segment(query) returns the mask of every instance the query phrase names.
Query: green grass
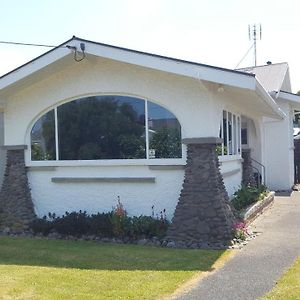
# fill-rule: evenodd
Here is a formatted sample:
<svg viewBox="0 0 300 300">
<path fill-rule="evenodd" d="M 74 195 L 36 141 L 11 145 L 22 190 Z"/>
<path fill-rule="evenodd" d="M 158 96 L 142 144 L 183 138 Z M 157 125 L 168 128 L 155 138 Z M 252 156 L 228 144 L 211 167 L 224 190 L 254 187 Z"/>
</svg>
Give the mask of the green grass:
<svg viewBox="0 0 300 300">
<path fill-rule="evenodd" d="M 210 271 L 215 263 L 225 259 L 229 251 L 216 251 L 172 249 L 130 245 L 99 244 L 91 242 L 83 242 L 22 238 L 0 237 L 0 299 L 156 299 L 174 292 L 178 287 L 196 275 L 206 271 Z"/>
<path fill-rule="evenodd" d="M 276 286 L 271 292 L 265 295 L 262 299 L 265 300 L 275 299 L 294 300 L 299 300 L 300 298 L 300 258 L 296 260 L 296 261 L 290 269 L 281 277 Z"/>
</svg>

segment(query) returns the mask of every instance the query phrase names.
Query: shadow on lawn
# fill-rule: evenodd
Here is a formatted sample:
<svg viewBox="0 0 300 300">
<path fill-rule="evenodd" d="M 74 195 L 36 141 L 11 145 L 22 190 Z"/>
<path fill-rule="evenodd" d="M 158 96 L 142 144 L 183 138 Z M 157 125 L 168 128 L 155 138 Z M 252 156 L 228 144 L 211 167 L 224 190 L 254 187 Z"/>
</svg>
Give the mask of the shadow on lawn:
<svg viewBox="0 0 300 300">
<path fill-rule="evenodd" d="M 221 250 L 198 250 L 176 249 L 130 245 L 101 244 L 95 242 L 52 240 L 29 238 L 13 237 L 0 237 L 0 265 L 42 266 L 46 267 L 109 270 L 141 270 L 174 271 L 210 271 L 215 261 L 225 252 Z"/>
</svg>

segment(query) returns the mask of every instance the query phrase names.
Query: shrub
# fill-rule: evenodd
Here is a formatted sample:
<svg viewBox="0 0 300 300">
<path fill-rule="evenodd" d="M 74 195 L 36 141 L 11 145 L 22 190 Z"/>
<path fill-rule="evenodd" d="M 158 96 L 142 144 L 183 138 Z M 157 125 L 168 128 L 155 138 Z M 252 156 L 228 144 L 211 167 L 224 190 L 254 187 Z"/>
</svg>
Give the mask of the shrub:
<svg viewBox="0 0 300 300">
<path fill-rule="evenodd" d="M 114 236 L 119 237 L 130 236 L 132 231 L 132 219 L 127 216 L 127 213 L 123 206 L 123 205 L 120 200 L 120 198 L 118 195 L 118 202 L 115 208 L 114 206 L 111 215 L 111 219 L 112 229 Z"/>
<path fill-rule="evenodd" d="M 44 235 L 45 236 L 47 236 L 53 228 L 53 223 L 47 219 L 45 215 L 44 217 L 39 219 L 35 219 L 31 224 L 31 228 L 35 234 L 40 233 Z"/>
<path fill-rule="evenodd" d="M 82 212 L 81 210 L 78 212 L 73 212 L 69 213 L 67 212 L 61 217 L 55 217 L 55 215 L 52 222 L 53 224 L 53 228 L 56 232 L 61 234 L 66 235 L 80 236 L 88 233 L 90 229 L 89 218 L 86 212 Z"/>
<path fill-rule="evenodd" d="M 99 214 L 94 214 L 89 217 L 90 228 L 90 232 L 88 233 L 95 235 L 106 237 L 112 237 L 113 235 L 113 231 L 111 219 L 112 217 L 112 213 L 97 213 Z"/>
<path fill-rule="evenodd" d="M 242 222 L 241 222 L 234 224 L 234 236 L 235 238 L 243 241 L 246 240 L 246 239 L 249 235 L 248 230 L 247 232 L 246 224 Z"/>
<path fill-rule="evenodd" d="M 240 210 L 244 208 L 245 208 L 251 204 L 260 200 L 263 199 L 267 192 L 267 190 L 266 186 L 262 185 L 260 187 L 246 186 L 244 186 L 234 193 L 234 197 L 232 201 L 232 203 L 235 209 Z"/>
<path fill-rule="evenodd" d="M 79 237 L 83 235 L 96 235 L 100 237 L 113 237 L 122 238 L 127 237 L 131 239 L 146 238 L 151 238 L 155 236 L 160 238 L 164 237 L 167 231 L 169 224 L 167 219 L 165 209 L 160 214 L 155 216 L 154 209 L 154 205 L 152 208 L 152 216 L 139 216 L 129 217 L 126 212 L 119 198 L 118 197 L 118 202 L 111 212 L 107 213 L 101 213 L 89 215 L 84 211 L 74 212 L 66 212 L 64 216 L 58 217 L 54 214 L 48 213 L 48 219 L 45 215 L 42 219 L 37 219 L 30 225 L 34 233 L 42 233 L 43 235 L 47 235 L 52 231 L 56 232 L 62 235 L 71 235 Z"/>
</svg>

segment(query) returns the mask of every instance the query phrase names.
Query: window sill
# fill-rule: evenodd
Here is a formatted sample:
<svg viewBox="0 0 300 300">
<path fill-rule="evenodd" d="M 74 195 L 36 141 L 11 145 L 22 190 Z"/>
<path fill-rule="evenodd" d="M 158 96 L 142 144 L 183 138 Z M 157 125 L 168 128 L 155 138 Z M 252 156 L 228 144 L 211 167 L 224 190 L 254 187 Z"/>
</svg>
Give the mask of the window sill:
<svg viewBox="0 0 300 300">
<path fill-rule="evenodd" d="M 82 160 L 74 161 L 31 161 L 27 162 L 26 166 L 31 170 L 37 169 L 45 169 L 48 167 L 99 167 L 103 166 L 107 167 L 112 166 L 148 166 L 153 169 L 165 166 L 169 166 L 171 167 L 176 166 L 181 167 L 185 165 L 186 163 L 185 159 L 137 159 L 103 160 L 94 160 L 86 161 Z"/>
<path fill-rule="evenodd" d="M 52 177 L 51 180 L 54 183 L 155 183 L 155 177 Z"/>
<path fill-rule="evenodd" d="M 241 161 L 242 163 L 243 158 L 239 155 L 230 155 L 226 156 L 218 156 L 220 164 L 221 163 L 223 163 L 235 161 Z"/>
</svg>

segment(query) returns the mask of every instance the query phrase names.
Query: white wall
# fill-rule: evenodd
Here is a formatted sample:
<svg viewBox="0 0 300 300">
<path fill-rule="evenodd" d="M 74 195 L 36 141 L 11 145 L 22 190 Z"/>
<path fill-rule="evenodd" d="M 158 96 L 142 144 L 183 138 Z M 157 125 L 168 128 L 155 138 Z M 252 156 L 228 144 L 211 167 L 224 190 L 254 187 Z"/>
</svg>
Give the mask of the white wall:
<svg viewBox="0 0 300 300">
<path fill-rule="evenodd" d="M 42 170 L 31 168 L 28 173 L 32 196 L 34 202 L 37 215 L 41 217 L 51 212 L 61 215 L 66 211 L 74 211 L 85 210 L 89 213 L 105 212 L 111 211 L 113 206 L 117 205 L 117 196 L 119 196 L 123 204 L 129 215 L 141 215 L 139 214 L 151 215 L 151 208 L 153 204 L 157 213 L 165 209 L 169 218 L 173 215 L 180 193 L 184 174 L 184 170 L 150 170 L 148 166 L 99 166 L 97 167 L 56 167 L 55 170 Z M 73 176 L 88 177 L 155 177 L 155 182 L 145 183 L 103 183 L 99 182 L 69 183 L 57 183 L 51 182 L 51 178 L 56 177 L 75 177 Z"/>
<path fill-rule="evenodd" d="M 229 198 L 232 198 L 234 193 L 235 192 L 241 187 L 242 175 L 242 160 L 241 158 L 233 157 L 220 157 L 220 170 L 223 177 L 224 182 Z"/>
<path fill-rule="evenodd" d="M 98 58 L 89 58 L 80 63 L 75 63 L 70 67 L 64 69 L 50 77 L 38 80 L 35 84 L 17 91 L 8 98 L 5 110 L 5 145 L 12 145 L 26 144 L 30 147 L 30 131 L 35 121 L 43 114 L 57 105 L 78 98 L 91 95 L 97 95 L 114 94 L 135 96 L 155 102 L 165 107 L 175 114 L 181 124 L 183 138 L 207 137 L 218 137 L 223 108 L 237 114 L 243 113 L 232 101 L 232 97 L 217 92 L 217 87 L 206 85 L 199 81 L 122 63 L 114 62 Z M 85 210 L 89 213 L 94 213 L 100 211 L 109 211 L 116 203 L 117 196 L 121 197 L 123 204 L 130 215 L 151 214 L 152 204 L 158 212 L 166 208 L 169 219 L 173 214 L 179 197 L 184 175 L 184 170 L 153 170 L 149 168 L 148 164 L 175 165 L 185 165 L 185 159 L 169 160 L 151 160 L 107 162 L 72 162 L 54 161 L 30 162 L 29 150 L 25 150 L 26 165 L 30 167 L 28 176 L 37 215 L 42 216 L 49 212 L 53 212 L 60 215 L 66 211 Z M 155 183 L 58 183 L 51 182 L 52 177 L 110 177 L 144 177 L 151 176 L 155 177 Z M 241 180 L 241 165 L 240 160 L 232 159 L 222 163 L 221 170 L 224 175 L 224 182 L 230 197 L 239 188 Z M 55 166 L 54 169 L 41 168 L 37 166 Z"/>
<path fill-rule="evenodd" d="M 133 66 L 122 63 L 113 62 L 102 59 L 98 59 L 91 64 L 87 59 L 80 63 L 76 63 L 71 67 L 65 69 L 49 78 L 45 79 L 14 94 L 8 99 L 5 114 L 5 145 L 12 145 L 24 144 L 31 124 L 43 113 L 55 105 L 73 99 L 89 95 L 113 94 L 130 95 L 148 99 L 165 107 L 175 114 L 183 127 L 183 137 L 218 136 L 219 123 L 215 121 L 220 118 L 222 107 L 217 101 L 213 101 L 210 95 L 203 87 L 200 81 L 194 80 L 165 73 Z M 14 123 L 18 119 L 18 126 Z"/>
<path fill-rule="evenodd" d="M 291 108 L 289 103 L 278 100 L 277 101 L 283 111 L 287 114 L 287 118 L 281 121 L 276 121 L 268 119 L 264 119 L 264 139 L 265 145 L 264 154 L 266 170 L 266 181 L 269 188 L 273 190 L 290 190 L 294 182 L 294 154 L 292 118 Z"/>
</svg>

